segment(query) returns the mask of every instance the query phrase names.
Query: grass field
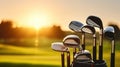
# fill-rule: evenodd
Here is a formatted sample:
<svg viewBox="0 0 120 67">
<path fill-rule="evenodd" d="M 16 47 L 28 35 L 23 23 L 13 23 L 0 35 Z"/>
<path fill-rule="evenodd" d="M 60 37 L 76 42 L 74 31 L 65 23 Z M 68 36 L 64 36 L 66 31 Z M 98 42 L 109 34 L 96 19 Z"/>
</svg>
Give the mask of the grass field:
<svg viewBox="0 0 120 67">
<path fill-rule="evenodd" d="M 51 43 L 57 41 L 63 41 L 58 39 L 41 38 L 40 38 L 37 46 L 31 47 L 13 46 L 14 45 L 4 44 L 0 44 L 0 67 L 23 67 L 21 66 L 26 67 L 61 67 L 60 54 L 61 53 L 56 52 L 51 49 Z M 110 44 L 109 46 L 110 42 L 109 41 L 105 41 L 104 44 L 104 58 L 108 66 L 109 67 L 111 66 L 109 66 L 110 60 Z M 116 44 L 116 67 L 119 67 L 120 66 L 119 61 L 120 63 L 120 46 L 118 41 Z M 21 41 L 26 44 L 24 45 L 35 45 L 35 40 L 33 39 L 26 39 Z M 86 49 L 90 50 L 91 52 L 92 50 L 92 46 L 87 44 L 85 45 L 87 45 Z M 91 43 L 92 45 L 91 41 L 89 44 Z M 71 57 L 72 59 L 72 54 Z"/>
</svg>

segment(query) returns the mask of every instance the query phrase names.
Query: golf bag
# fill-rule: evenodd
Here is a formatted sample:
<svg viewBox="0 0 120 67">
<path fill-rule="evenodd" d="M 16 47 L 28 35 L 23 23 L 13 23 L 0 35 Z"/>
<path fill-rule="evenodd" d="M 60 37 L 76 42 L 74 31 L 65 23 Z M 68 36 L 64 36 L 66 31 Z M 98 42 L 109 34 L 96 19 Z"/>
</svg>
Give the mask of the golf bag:
<svg viewBox="0 0 120 67">
<path fill-rule="evenodd" d="M 85 50 L 86 51 L 78 52 L 74 57 L 74 59 L 72 63 L 71 67 L 107 67 L 105 61 L 100 61 L 98 60 L 94 61 L 92 60 L 90 52 Z"/>
<path fill-rule="evenodd" d="M 71 67 L 94 67 L 94 63 L 92 59 L 91 60 L 91 55 L 89 51 L 81 51 L 83 52 L 78 52 L 74 57 L 74 59 L 72 63 Z"/>
</svg>

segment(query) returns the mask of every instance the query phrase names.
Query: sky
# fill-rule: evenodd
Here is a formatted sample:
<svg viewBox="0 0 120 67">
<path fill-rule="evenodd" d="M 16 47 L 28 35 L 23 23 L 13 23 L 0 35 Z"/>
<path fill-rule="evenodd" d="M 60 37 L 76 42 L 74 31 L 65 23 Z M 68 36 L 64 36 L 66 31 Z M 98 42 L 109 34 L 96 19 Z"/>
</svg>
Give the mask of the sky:
<svg viewBox="0 0 120 67">
<path fill-rule="evenodd" d="M 69 30 L 68 26 L 70 22 L 74 20 L 82 22 L 84 24 L 86 24 L 86 18 L 91 15 L 94 15 L 100 17 L 103 22 L 103 25 L 106 26 L 111 22 L 113 22 L 119 26 L 120 26 L 120 4 L 120 0 L 0 0 L 0 20 L 10 20 L 14 21 L 14 23 L 18 26 L 31 26 L 38 27 L 51 26 L 55 24 L 58 25 L 60 25 L 62 29 L 67 30 Z"/>
</svg>

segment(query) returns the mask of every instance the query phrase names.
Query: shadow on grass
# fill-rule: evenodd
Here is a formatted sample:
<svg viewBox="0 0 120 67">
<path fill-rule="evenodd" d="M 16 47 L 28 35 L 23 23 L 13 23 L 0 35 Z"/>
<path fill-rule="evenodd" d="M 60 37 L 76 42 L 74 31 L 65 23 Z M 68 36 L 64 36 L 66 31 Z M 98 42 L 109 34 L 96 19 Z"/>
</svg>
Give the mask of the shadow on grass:
<svg viewBox="0 0 120 67">
<path fill-rule="evenodd" d="M 39 64 L 32 64 L 20 63 L 11 63 L 5 62 L 1 62 L 0 65 L 0 67 L 61 67 L 57 65 L 51 65 Z"/>
</svg>

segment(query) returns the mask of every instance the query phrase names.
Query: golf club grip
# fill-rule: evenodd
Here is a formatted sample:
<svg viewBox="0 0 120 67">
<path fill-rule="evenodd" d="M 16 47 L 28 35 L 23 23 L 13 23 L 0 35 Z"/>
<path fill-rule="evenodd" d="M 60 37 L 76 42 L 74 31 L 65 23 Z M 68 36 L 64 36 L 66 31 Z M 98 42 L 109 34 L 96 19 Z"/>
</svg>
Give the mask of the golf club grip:
<svg viewBox="0 0 120 67">
<path fill-rule="evenodd" d="M 93 61 L 97 60 L 96 59 L 96 46 L 94 46 L 93 49 Z"/>
<path fill-rule="evenodd" d="M 62 67 L 65 67 L 65 62 L 64 59 L 65 61 L 64 53 L 61 53 L 61 59 Z"/>
<path fill-rule="evenodd" d="M 103 45 L 99 46 L 99 60 L 102 61 L 103 59 L 103 46 L 101 46 Z"/>
<path fill-rule="evenodd" d="M 115 53 L 111 53 L 111 64 L 110 62 L 111 67 L 115 67 Z"/>
<path fill-rule="evenodd" d="M 70 52 L 67 52 L 67 67 L 70 67 Z"/>
</svg>

